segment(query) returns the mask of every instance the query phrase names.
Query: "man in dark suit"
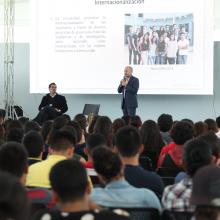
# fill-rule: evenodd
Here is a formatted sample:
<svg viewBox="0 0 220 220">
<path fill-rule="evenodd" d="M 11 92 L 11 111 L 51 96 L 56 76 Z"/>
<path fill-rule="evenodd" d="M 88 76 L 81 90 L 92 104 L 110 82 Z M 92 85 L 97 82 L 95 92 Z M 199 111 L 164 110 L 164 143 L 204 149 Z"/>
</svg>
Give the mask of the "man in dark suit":
<svg viewBox="0 0 220 220">
<path fill-rule="evenodd" d="M 139 87 L 139 81 L 137 77 L 132 76 L 133 68 L 130 66 L 126 66 L 124 70 L 124 77 L 120 82 L 120 84 L 118 88 L 118 93 L 122 93 L 122 101 L 121 105 L 123 112 L 124 115 L 133 116 L 135 116 L 136 112 L 136 108 L 138 107 L 137 98 L 137 94 Z"/>
<path fill-rule="evenodd" d="M 68 110 L 68 108 L 65 97 L 61 95 L 57 94 L 56 89 L 57 91 L 57 87 L 55 83 L 51 83 L 49 86 L 49 93 L 43 97 L 38 109 L 39 109 L 39 112 L 37 116 L 34 120 L 38 122 L 40 125 L 47 120 L 52 120 L 58 116 L 63 114 L 64 113 Z"/>
</svg>

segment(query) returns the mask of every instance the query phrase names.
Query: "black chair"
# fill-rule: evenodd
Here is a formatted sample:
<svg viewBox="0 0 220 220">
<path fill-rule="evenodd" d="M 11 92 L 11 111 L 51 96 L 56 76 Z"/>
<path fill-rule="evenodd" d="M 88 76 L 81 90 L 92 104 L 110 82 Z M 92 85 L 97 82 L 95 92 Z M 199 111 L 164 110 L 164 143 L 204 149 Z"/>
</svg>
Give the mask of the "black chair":
<svg viewBox="0 0 220 220">
<path fill-rule="evenodd" d="M 83 113 L 84 115 L 88 115 L 92 114 L 97 115 L 99 111 L 100 105 L 101 104 L 85 104 L 84 106 Z"/>
<path fill-rule="evenodd" d="M 125 207 L 121 208 L 115 207 L 116 208 L 111 207 L 110 210 L 117 213 L 117 211 L 123 210 L 127 212 L 130 216 L 132 220 L 160 220 L 161 218 L 160 214 L 158 210 L 154 208 L 123 208 Z"/>
<path fill-rule="evenodd" d="M 191 212 L 180 212 L 174 211 L 164 210 L 164 212 L 162 214 L 162 220 L 191 220 L 191 219 L 193 215 L 193 213 Z"/>
</svg>

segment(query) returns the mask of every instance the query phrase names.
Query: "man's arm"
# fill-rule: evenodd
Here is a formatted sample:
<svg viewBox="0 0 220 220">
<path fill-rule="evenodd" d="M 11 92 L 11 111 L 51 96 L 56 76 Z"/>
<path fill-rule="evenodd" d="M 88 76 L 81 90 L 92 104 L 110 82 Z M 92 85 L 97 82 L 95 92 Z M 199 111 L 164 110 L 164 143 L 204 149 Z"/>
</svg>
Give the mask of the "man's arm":
<svg viewBox="0 0 220 220">
<path fill-rule="evenodd" d="M 139 87 L 139 80 L 140 79 L 136 78 L 132 81 L 134 82 L 131 84 L 128 83 L 126 87 L 126 91 L 132 93 L 133 94 L 137 94 Z"/>
<path fill-rule="evenodd" d="M 47 105 L 47 100 L 46 102 L 47 97 L 45 95 L 42 99 L 40 104 L 38 108 L 39 111 Z"/>
<path fill-rule="evenodd" d="M 60 109 L 62 113 L 64 113 L 68 110 L 67 101 L 66 103 L 66 98 L 64 96 L 60 96 L 61 98 L 61 102 Z"/>
</svg>

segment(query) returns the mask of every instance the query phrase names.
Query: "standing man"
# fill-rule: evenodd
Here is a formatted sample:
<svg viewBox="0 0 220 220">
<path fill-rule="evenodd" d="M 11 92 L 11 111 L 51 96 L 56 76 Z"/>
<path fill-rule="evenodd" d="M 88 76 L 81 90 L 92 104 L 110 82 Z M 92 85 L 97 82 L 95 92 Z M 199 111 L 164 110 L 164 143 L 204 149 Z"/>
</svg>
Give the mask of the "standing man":
<svg viewBox="0 0 220 220">
<path fill-rule="evenodd" d="M 137 94 L 139 87 L 139 81 L 137 77 L 132 76 L 133 68 L 130 66 L 126 66 L 124 70 L 124 77 L 120 82 L 120 84 L 118 88 L 118 93 L 122 93 L 122 103 L 121 105 L 123 112 L 124 115 L 133 116 L 137 115 L 136 114 L 136 108 L 138 107 L 137 98 Z"/>
<path fill-rule="evenodd" d="M 58 116 L 63 114 L 64 113 L 68 110 L 68 108 L 65 97 L 61 95 L 57 94 L 56 89 L 57 91 L 57 86 L 55 83 L 51 83 L 50 85 L 49 83 L 49 93 L 43 97 L 38 109 L 39 109 L 39 112 L 37 116 L 34 120 L 38 122 L 41 126 L 45 121 L 49 120 L 52 120 Z"/>
</svg>

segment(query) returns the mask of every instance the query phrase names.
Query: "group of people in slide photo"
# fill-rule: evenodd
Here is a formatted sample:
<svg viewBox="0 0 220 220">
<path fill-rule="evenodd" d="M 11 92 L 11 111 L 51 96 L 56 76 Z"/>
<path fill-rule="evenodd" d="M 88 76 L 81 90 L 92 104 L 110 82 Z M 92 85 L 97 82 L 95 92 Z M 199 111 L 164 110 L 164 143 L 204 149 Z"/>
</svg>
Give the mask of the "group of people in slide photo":
<svg viewBox="0 0 220 220">
<path fill-rule="evenodd" d="M 139 27 L 130 26 L 127 31 L 126 36 L 126 41 L 128 46 L 129 56 L 129 64 L 140 65 L 164 65 L 168 64 L 172 65 L 177 64 L 187 64 L 187 60 L 189 51 L 190 40 L 188 34 L 184 25 L 179 27 L 175 24 L 171 25 L 166 25 L 159 28 L 155 26 L 149 28 L 145 26 Z"/>
</svg>

